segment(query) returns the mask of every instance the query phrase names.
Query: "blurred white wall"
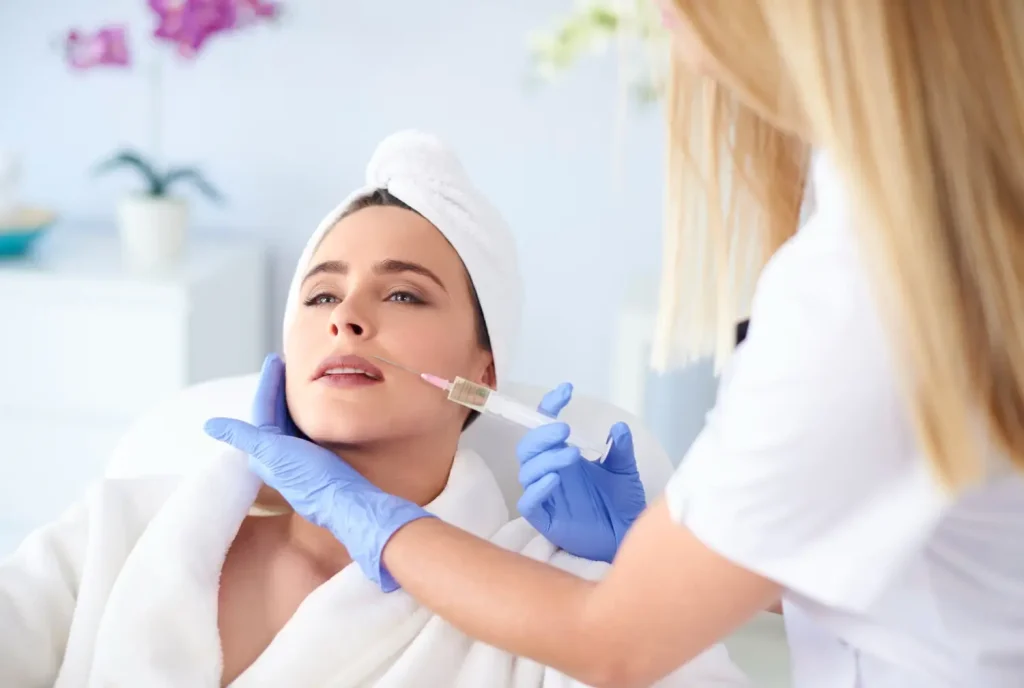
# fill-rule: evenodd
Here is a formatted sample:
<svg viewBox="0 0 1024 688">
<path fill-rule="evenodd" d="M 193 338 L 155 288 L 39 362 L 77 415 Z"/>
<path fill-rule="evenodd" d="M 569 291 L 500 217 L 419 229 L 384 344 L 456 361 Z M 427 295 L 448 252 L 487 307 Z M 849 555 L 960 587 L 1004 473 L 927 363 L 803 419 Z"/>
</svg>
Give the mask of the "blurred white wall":
<svg viewBox="0 0 1024 688">
<path fill-rule="evenodd" d="M 181 63 L 163 46 L 164 154 L 169 163 L 198 163 L 230 201 L 220 208 L 195 198 L 196 225 L 207 231 L 246 231 L 267 240 L 274 252 L 275 323 L 279 316 L 294 260 L 318 219 L 360 181 L 363 167 L 376 142 L 395 128 L 416 127 L 437 132 L 457 147 L 472 175 L 506 215 L 517 234 L 527 291 L 524 334 L 515 376 L 548 386 L 567 378 L 583 392 L 605 397 L 608 389 L 611 329 L 629 276 L 658 270 L 661 203 L 661 121 L 657 108 L 630 110 L 623 128 L 617 127 L 615 66 L 611 57 L 584 63 L 557 85 L 531 84 L 526 37 L 531 29 L 549 24 L 570 6 L 569 0 L 504 2 L 388 0 L 289 0 L 281 24 L 214 39 L 195 63 Z M 65 219 L 92 224 L 109 223 L 117 197 L 135 182 L 128 174 L 93 179 L 89 168 L 122 145 L 146 147 L 150 140 L 148 68 L 156 53 L 145 31 L 153 24 L 144 0 L 48 0 L 44 2 L 0 1 L 0 147 L 12 147 L 24 156 L 26 197 L 55 207 Z M 71 27 L 88 28 L 127 19 L 138 63 L 134 70 L 75 73 L 66 68 L 52 45 Z M 702 382 L 678 412 L 701 418 L 708 398 Z"/>
</svg>

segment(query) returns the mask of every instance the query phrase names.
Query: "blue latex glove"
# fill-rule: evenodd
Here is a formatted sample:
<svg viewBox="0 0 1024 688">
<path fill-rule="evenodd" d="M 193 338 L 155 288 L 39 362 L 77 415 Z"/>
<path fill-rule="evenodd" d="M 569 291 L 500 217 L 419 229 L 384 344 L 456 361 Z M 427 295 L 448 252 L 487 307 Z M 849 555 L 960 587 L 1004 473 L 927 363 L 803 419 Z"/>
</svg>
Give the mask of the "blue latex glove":
<svg viewBox="0 0 1024 688">
<path fill-rule="evenodd" d="M 254 425 L 236 419 L 215 418 L 208 421 L 203 428 L 207 434 L 250 455 L 250 468 L 269 486 L 279 492 L 300 515 L 312 523 L 328 530 L 345 546 L 350 556 L 360 567 L 366 576 L 379 585 L 384 592 L 390 592 L 400 587 L 381 564 L 381 553 L 386 543 L 397 530 L 411 521 L 431 515 L 416 504 L 383 492 L 332 452 L 296 435 L 288 415 L 285 397 L 284 364 L 275 354 L 265 361 L 253 406 Z"/>
<path fill-rule="evenodd" d="M 600 465 L 582 458 L 578 449 L 566 444 L 570 427 L 563 423 L 553 423 L 529 431 L 518 444 L 517 453 L 520 464 L 519 479 L 525 491 L 518 503 L 519 512 L 553 544 L 577 556 L 592 560 L 611 561 L 629 528 L 646 506 L 645 492 L 637 469 L 631 433 L 626 423 L 616 423 L 609 432 L 613 444 L 605 460 Z M 566 382 L 546 395 L 539 406 L 539 411 L 554 418 L 571 399 L 572 387 Z"/>
<path fill-rule="evenodd" d="M 251 410 L 252 425 L 256 427 L 277 428 L 281 434 L 292 436 L 301 436 L 288 411 L 285 393 L 285 370 L 283 360 L 276 354 L 272 353 L 265 358 L 261 371 L 257 389 L 253 399 Z"/>
</svg>

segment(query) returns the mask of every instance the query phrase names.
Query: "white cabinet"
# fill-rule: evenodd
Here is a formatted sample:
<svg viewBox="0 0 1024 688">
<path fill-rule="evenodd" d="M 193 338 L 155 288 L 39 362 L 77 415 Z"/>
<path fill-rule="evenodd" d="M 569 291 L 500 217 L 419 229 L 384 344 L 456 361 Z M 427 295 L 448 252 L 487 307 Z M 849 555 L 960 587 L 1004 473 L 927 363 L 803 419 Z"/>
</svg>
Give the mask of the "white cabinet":
<svg viewBox="0 0 1024 688">
<path fill-rule="evenodd" d="M 266 257 L 260 245 L 244 239 L 199 238 L 192 241 L 180 267 L 158 275 L 135 275 L 123 268 L 114 236 L 63 231 L 51 236 L 32 259 L 0 259 L 0 468 L 0 556 L 30 528 L 54 517 L 100 475 L 108 453 L 133 419 L 150 406 L 187 385 L 213 378 L 255 371 L 269 348 Z"/>
</svg>

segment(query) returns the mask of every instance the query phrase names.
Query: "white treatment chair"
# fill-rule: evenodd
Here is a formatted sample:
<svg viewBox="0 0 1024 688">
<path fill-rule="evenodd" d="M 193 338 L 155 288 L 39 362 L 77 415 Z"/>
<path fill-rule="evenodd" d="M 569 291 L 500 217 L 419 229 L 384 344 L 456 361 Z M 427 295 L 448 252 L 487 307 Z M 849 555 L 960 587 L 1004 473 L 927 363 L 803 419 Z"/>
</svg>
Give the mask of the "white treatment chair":
<svg viewBox="0 0 1024 688">
<path fill-rule="evenodd" d="M 161 475 L 187 475 L 197 470 L 223 450 L 223 445 L 205 435 L 202 429 L 204 422 L 211 417 L 224 416 L 249 420 L 251 402 L 257 383 L 257 374 L 215 380 L 190 387 L 146 413 L 136 421 L 116 447 L 106 470 L 107 478 L 124 478 Z M 611 425 L 620 420 L 630 424 L 639 469 L 649 502 L 661 494 L 673 470 L 670 460 L 658 441 L 639 419 L 610 403 L 578 395 L 559 416 L 586 437 L 603 442 Z M 788 686 L 788 654 L 778 617 L 764 614 L 727 641 L 731 656 L 751 677 L 755 686 L 766 688 L 784 688 Z M 499 419 L 481 416 L 463 435 L 462 445 L 477 450 L 494 472 L 511 514 L 517 513 L 516 504 L 522 491 L 517 479 L 518 465 L 514 448 L 525 430 Z M 512 383 L 503 392 L 535 408 L 546 391 L 538 386 Z"/>
</svg>

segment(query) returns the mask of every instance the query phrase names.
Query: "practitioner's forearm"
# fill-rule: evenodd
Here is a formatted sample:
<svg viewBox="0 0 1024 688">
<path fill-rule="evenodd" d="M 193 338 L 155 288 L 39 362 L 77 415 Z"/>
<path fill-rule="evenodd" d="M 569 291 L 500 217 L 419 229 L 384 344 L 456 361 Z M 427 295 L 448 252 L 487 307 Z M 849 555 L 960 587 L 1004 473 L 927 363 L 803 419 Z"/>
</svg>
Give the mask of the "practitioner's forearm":
<svg viewBox="0 0 1024 688">
<path fill-rule="evenodd" d="M 594 649 L 588 636 L 590 629 L 586 623 L 588 599 L 595 584 L 553 567 L 508 551 L 436 519 L 419 519 L 400 529 L 391 539 L 383 553 L 384 565 L 408 593 L 468 635 L 518 655 L 529 657 L 593 685 L 604 682 L 595 672 Z"/>
<path fill-rule="evenodd" d="M 537 660 L 589 685 L 645 686 L 661 679 L 779 599 L 780 586 L 736 565 L 704 546 L 692 533 L 672 522 L 665 504 L 661 501 L 645 512 L 631 529 L 605 578 L 595 583 L 500 548 L 435 519 L 419 519 L 399 530 L 384 549 L 384 564 L 408 593 L 470 636 L 510 652 Z"/>
</svg>

